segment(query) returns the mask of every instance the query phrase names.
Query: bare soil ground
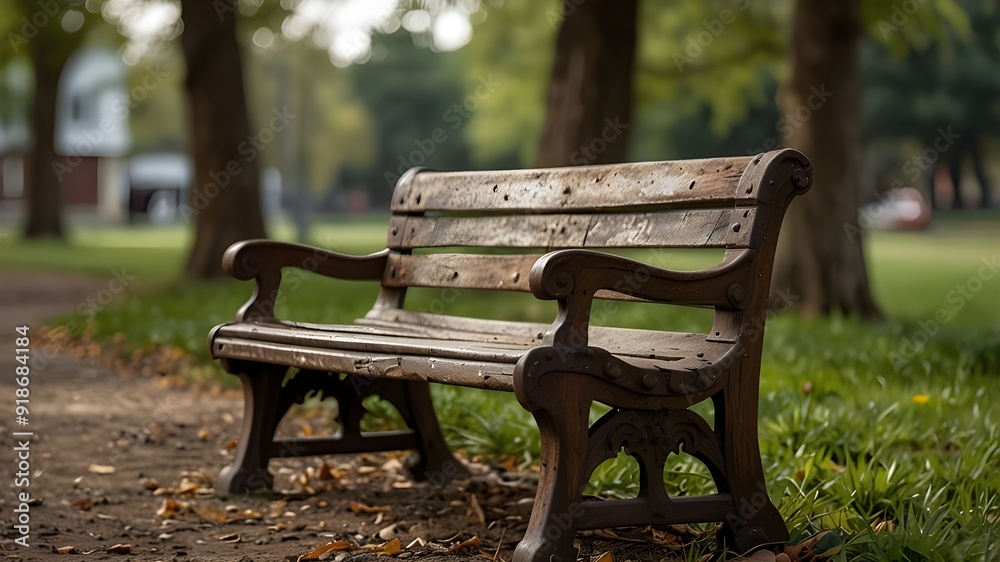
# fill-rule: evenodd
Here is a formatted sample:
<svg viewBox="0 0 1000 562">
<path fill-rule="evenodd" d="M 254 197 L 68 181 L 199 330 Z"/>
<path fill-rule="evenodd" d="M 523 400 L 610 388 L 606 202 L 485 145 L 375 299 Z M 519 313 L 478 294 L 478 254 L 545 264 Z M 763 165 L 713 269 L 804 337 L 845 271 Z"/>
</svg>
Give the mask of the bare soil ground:
<svg viewBox="0 0 1000 562">
<path fill-rule="evenodd" d="M 229 462 L 242 415 L 242 395 L 235 391 L 176 388 L 174 377 L 157 375 L 154 369 L 111 369 L 98 350 L 89 354 L 97 359 L 79 359 L 40 345 L 45 320 L 72 310 L 105 285 L 86 278 L 0 271 L 0 405 L 0 475 L 0 557 L 15 560 L 74 560 L 292 561 L 330 542 L 343 549 L 327 553 L 322 560 L 364 560 L 395 552 L 395 558 L 508 560 L 527 523 L 534 492 L 534 474 L 509 472 L 504 465 L 468 462 L 474 478 L 435 488 L 410 481 L 401 467 L 402 454 L 365 455 L 272 462 L 281 492 L 268 496 L 215 498 L 212 488 L 216 473 Z M 617 560 L 658 560 L 676 557 L 669 531 L 645 529 L 633 541 L 613 540 L 613 531 L 581 534 L 581 559 L 612 550 Z M 33 359 L 28 426 L 15 424 L 15 326 L 30 325 Z M 14 431 L 31 431 L 29 487 L 15 486 L 18 439 Z M 28 548 L 14 542 L 22 535 L 15 529 L 20 491 L 30 491 Z M 284 422 L 282 433 L 323 426 L 323 413 L 307 410 Z M 672 529 L 684 539 L 685 529 Z"/>
</svg>

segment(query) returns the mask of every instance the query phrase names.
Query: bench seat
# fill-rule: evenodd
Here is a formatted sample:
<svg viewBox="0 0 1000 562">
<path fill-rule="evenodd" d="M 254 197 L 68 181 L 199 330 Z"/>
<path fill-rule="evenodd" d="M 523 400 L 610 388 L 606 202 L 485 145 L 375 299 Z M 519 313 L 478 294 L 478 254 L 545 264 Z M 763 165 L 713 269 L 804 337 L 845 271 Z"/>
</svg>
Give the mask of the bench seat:
<svg viewBox="0 0 1000 562">
<path fill-rule="evenodd" d="M 234 323 L 220 325 L 212 335 L 214 357 L 278 364 L 305 369 L 406 380 L 417 380 L 512 392 L 514 365 L 530 350 L 541 345 L 543 336 L 550 326 L 544 324 L 475 319 L 395 310 L 384 318 L 363 318 L 350 325 L 330 325 L 275 320 Z M 591 331 L 592 347 L 606 350 L 637 370 L 657 372 L 667 377 L 676 372 L 689 373 L 717 362 L 733 349 L 733 343 L 709 341 L 706 334 L 669 332 L 620 328 L 594 327 Z"/>
</svg>

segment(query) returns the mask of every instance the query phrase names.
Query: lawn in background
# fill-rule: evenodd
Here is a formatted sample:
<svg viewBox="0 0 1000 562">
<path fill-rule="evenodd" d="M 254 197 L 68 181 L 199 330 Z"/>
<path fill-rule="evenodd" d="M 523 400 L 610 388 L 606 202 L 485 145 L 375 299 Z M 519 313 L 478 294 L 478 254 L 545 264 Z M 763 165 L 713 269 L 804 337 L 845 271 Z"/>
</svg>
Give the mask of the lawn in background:
<svg viewBox="0 0 1000 562">
<path fill-rule="evenodd" d="M 761 381 L 761 445 L 771 493 L 797 536 L 828 528 L 844 529 L 850 559 L 960 560 L 982 558 L 991 546 L 1000 546 L 1000 407 L 1000 275 L 983 268 L 984 260 L 1000 259 L 1000 217 L 995 212 L 946 215 L 923 233 L 872 232 L 865 242 L 874 290 L 890 320 L 868 324 L 850 318 L 808 319 L 786 313 L 768 321 Z M 86 326 L 98 340 L 121 332 L 134 345 L 153 343 L 181 347 L 208 363 L 205 335 L 211 326 L 230 319 L 252 290 L 251 284 L 233 281 L 199 284 L 177 283 L 187 241 L 182 228 L 86 229 L 74 233 L 71 246 L 49 243 L 20 243 L 9 238 L 0 247 L 0 266 L 89 273 L 110 279 L 119 270 L 138 277 L 127 293 L 90 318 L 68 317 L 61 321 Z M 526 465 L 537 461 L 538 435 L 531 419 L 509 395 L 437 386 L 435 400 L 450 442 L 457 448 L 495 458 L 520 457 Z M 366 312 L 378 289 L 369 283 L 333 282 L 308 275 L 279 309 L 278 317 L 307 321 L 344 322 Z M 468 290 L 453 301 L 435 290 L 414 291 L 408 306 L 416 310 L 548 321 L 554 309 L 525 295 L 482 295 Z M 313 237 L 322 245 L 357 254 L 378 250 L 384 245 L 385 217 L 318 224 Z M 705 311 L 633 304 L 619 308 L 608 323 L 680 330 L 705 328 Z M 627 495 L 636 493 L 637 467 L 623 456 L 600 466 L 591 482 L 590 493 Z M 669 493 L 706 493 L 714 490 L 704 468 L 682 456 L 667 464 Z M 372 404 L 371 427 L 399 423 L 388 406 Z M 682 254 L 660 253 L 655 258 L 660 265 L 693 263 Z"/>
</svg>

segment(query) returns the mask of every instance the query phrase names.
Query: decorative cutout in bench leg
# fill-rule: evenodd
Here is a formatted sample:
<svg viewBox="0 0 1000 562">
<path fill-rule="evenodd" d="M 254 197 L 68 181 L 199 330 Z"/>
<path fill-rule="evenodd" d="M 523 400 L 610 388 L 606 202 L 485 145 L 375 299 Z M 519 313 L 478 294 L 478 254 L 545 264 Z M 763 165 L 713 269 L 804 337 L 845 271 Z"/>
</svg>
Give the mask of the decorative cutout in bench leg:
<svg viewBox="0 0 1000 562">
<path fill-rule="evenodd" d="M 540 473 L 536 498 L 528 528 L 514 553 L 514 562 L 575 561 L 577 552 L 573 545 L 577 518 L 581 515 L 582 492 L 587 482 L 588 425 L 591 402 L 585 378 L 573 373 L 546 373 L 542 376 L 528 372 L 514 384 L 519 401 L 533 414 L 540 431 L 541 443 Z"/>
<path fill-rule="evenodd" d="M 758 395 L 756 376 L 742 386 L 738 385 L 741 377 L 733 376 L 723 391 L 713 397 L 716 413 L 716 431 L 724 445 L 725 478 L 715 477 L 719 491 L 728 491 L 733 497 L 733 511 L 728 515 L 719 534 L 718 541 L 733 551 L 744 553 L 764 545 L 786 543 L 789 538 L 787 528 L 779 512 L 768 496 L 759 449 L 757 425 Z"/>
<path fill-rule="evenodd" d="M 422 381 L 401 381 L 401 400 L 393 401 L 405 422 L 417 435 L 417 443 L 416 454 L 407 460 L 407 467 L 415 479 L 428 481 L 436 486 L 455 479 L 468 476 L 469 472 L 451 453 L 444 438 L 432 403 L 429 383 Z"/>
<path fill-rule="evenodd" d="M 268 469 L 274 432 L 281 417 L 289 407 L 286 401 L 276 399 L 287 371 L 287 367 L 266 364 L 230 361 L 226 369 L 240 377 L 243 385 L 245 402 L 243 423 L 233 463 L 221 471 L 216 484 L 216 492 L 221 495 L 246 493 L 257 490 L 269 490 L 273 484 L 273 476 Z"/>
<path fill-rule="evenodd" d="M 333 394 L 340 405 L 342 422 L 345 436 L 354 436 L 358 439 L 365 439 L 360 430 L 360 420 L 366 412 L 361 402 L 368 396 L 375 395 L 393 404 L 406 424 L 416 434 L 413 443 L 415 453 L 406 464 L 416 480 L 427 480 L 436 485 L 442 484 L 453 479 L 468 476 L 468 471 L 451 453 L 443 437 L 432 403 L 428 383 L 424 381 L 401 381 L 385 379 L 371 379 L 350 375 L 343 382 L 337 392 Z"/>
</svg>

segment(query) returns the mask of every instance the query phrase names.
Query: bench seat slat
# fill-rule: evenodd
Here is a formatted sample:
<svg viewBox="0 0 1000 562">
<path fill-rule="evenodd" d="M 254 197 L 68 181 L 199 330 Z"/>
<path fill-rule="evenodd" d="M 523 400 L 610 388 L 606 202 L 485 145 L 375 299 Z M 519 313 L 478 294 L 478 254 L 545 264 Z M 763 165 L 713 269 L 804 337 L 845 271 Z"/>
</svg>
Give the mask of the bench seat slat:
<svg viewBox="0 0 1000 562">
<path fill-rule="evenodd" d="M 214 357 L 244 360 L 283 365 L 307 369 L 402 380 L 426 381 L 493 390 L 512 391 L 512 378 L 514 363 L 496 363 L 435 357 L 398 355 L 319 348 L 226 337 L 220 334 L 214 341 L 216 350 L 221 343 L 223 349 L 214 351 Z"/>
<path fill-rule="evenodd" d="M 468 341 L 515 342 L 525 342 L 533 346 L 539 345 L 545 333 L 550 328 L 548 324 L 450 316 L 398 309 L 387 309 L 373 312 L 366 317 L 355 321 L 359 325 L 370 326 L 399 327 L 436 338 Z M 704 353 L 704 361 L 714 361 L 726 354 L 733 347 L 729 343 L 706 340 L 706 334 L 611 327 L 590 326 L 590 342 L 592 346 L 605 349 L 617 355 L 668 360 Z"/>
<path fill-rule="evenodd" d="M 667 247 L 744 248 L 748 246 L 757 208 L 738 208 L 732 209 L 700 209 L 678 210 L 655 213 L 530 215 L 526 216 L 436 217 L 398 215 L 391 218 L 388 247 L 401 249 L 471 246 L 479 247 L 548 248 L 576 247 L 581 248 L 648 248 Z"/>
<path fill-rule="evenodd" d="M 406 323 L 396 321 L 365 319 L 366 325 L 323 325 L 283 322 L 264 322 L 229 324 L 220 327 L 213 348 L 215 356 L 228 356 L 227 342 L 261 342 L 292 346 L 305 350 L 334 350 L 357 353 L 435 357 L 484 363 L 514 364 L 526 351 L 541 344 L 541 337 L 547 326 L 541 324 L 495 321 L 494 327 L 506 328 L 509 333 L 495 333 Z M 638 367 L 680 370 L 699 368 L 719 358 L 732 348 L 730 344 L 705 341 L 705 335 L 615 328 L 594 328 L 592 345 L 605 349 Z M 444 322 L 449 318 L 461 323 L 472 319 L 440 316 L 434 320 Z M 484 325 L 477 320 L 470 328 L 484 330 Z M 433 315 L 415 313 L 420 320 Z"/>
<path fill-rule="evenodd" d="M 487 210 L 506 213 L 515 212 L 530 214 L 645 206 L 708 206 L 731 207 L 736 205 L 756 203 L 755 193 L 737 192 L 738 181 L 753 158 L 749 156 L 667 162 L 649 162 L 625 164 L 505 171 L 451 172 L 441 173 L 425 171 L 405 175 L 397 185 L 392 204 L 393 213 L 422 213 L 428 211 L 456 211 Z"/>
</svg>

